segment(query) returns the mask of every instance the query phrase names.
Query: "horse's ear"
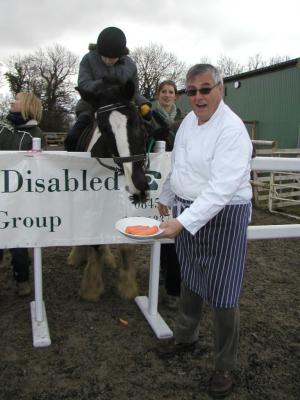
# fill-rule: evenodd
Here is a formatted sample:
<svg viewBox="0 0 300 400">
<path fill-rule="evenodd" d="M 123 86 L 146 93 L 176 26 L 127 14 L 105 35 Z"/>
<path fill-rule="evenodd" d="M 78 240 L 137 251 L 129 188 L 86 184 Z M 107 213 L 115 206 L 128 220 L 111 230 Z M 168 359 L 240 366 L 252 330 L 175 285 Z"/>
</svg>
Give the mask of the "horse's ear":
<svg viewBox="0 0 300 400">
<path fill-rule="evenodd" d="M 122 93 L 127 100 L 132 100 L 134 98 L 135 92 L 135 85 L 133 81 L 130 80 L 129 79 L 121 89 Z"/>
</svg>

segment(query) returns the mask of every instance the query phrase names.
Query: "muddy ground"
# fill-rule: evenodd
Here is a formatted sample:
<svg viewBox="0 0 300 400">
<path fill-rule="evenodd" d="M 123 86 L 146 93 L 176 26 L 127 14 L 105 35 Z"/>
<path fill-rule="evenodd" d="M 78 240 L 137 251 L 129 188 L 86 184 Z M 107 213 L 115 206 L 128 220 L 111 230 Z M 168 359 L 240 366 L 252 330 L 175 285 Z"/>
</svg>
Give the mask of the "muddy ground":
<svg viewBox="0 0 300 400">
<path fill-rule="evenodd" d="M 5 257 L 0 269 L 0 400 L 154 400 L 161 399 L 176 400 L 209 399 L 206 390 L 212 366 L 212 343 L 210 309 L 206 306 L 199 343 L 194 355 L 186 355 L 165 361 L 158 359 L 154 350 L 162 341 L 158 340 L 136 305 L 134 301 L 125 301 L 118 297 L 115 283 L 116 271 L 106 270 L 106 291 L 98 303 L 90 303 L 80 300 L 78 294 L 83 268 L 75 269 L 66 265 L 66 258 L 70 248 L 47 248 L 43 250 L 44 280 L 44 296 L 52 345 L 44 348 L 33 348 L 29 302 L 34 298 L 19 299 L 16 295 L 11 271 L 9 251 L 5 253 Z M 300 388 L 299 367 L 299 334 L 300 238 L 285 240 L 249 241 L 246 276 L 241 301 L 241 334 L 239 359 L 237 371 L 238 383 L 234 393 L 228 398 L 234 400 L 288 400 L 299 399 Z M 137 250 L 137 260 L 139 264 L 138 277 L 141 295 L 146 295 L 148 286 L 149 246 L 138 245 Z M 297 221 L 255 209 L 253 224 L 272 224 L 297 223 Z M 159 311 L 172 329 L 177 312 L 170 309 L 160 300 Z M 127 326 L 120 323 L 119 318 L 128 320 Z"/>
</svg>

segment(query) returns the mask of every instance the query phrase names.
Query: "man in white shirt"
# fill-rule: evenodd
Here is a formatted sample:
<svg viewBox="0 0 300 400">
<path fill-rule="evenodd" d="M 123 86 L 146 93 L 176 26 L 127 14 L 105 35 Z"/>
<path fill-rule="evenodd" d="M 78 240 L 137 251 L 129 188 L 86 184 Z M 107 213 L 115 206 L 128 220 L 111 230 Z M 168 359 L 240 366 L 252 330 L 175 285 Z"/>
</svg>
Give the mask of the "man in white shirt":
<svg viewBox="0 0 300 400">
<path fill-rule="evenodd" d="M 168 215 L 171 207 L 174 218 L 159 225 L 164 231 L 160 237 L 174 238 L 181 269 L 182 285 L 179 314 L 175 327 L 173 343 L 160 351 L 161 357 L 167 357 L 186 351 L 192 351 L 198 339 L 203 302 L 207 302 L 212 306 L 214 323 L 214 372 L 210 381 L 209 390 L 211 395 L 221 398 L 226 396 L 232 391 L 234 383 L 233 371 L 236 365 L 236 361 L 239 337 L 239 300 L 245 265 L 247 238 L 247 227 L 250 219 L 252 192 L 250 182 L 252 144 L 242 120 L 222 101 L 223 89 L 222 77 L 216 68 L 208 64 L 197 64 L 188 71 L 186 79 L 186 93 L 189 98 L 192 110 L 184 119 L 176 135 L 172 157 L 171 170 L 163 186 L 159 201 L 159 211 L 161 215 Z"/>
</svg>

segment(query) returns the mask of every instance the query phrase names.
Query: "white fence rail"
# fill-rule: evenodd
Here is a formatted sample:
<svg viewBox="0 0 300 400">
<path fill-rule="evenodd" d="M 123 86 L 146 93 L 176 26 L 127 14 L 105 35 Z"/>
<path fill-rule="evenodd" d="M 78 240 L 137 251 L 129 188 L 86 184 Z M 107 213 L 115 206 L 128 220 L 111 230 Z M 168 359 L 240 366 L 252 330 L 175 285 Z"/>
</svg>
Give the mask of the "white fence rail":
<svg viewBox="0 0 300 400">
<path fill-rule="evenodd" d="M 151 245 L 150 272 L 149 277 L 149 289 L 148 296 L 139 296 L 135 299 L 137 304 L 149 323 L 158 338 L 164 338 L 171 337 L 173 333 L 158 312 L 157 308 L 158 302 L 160 247 L 161 243 L 166 242 L 166 240 L 153 240 L 143 243 Z M 42 255 L 41 248 L 34 248 L 34 269 L 35 291 L 35 301 L 31 302 L 31 311 L 33 335 L 33 345 L 36 347 L 50 346 L 51 342 L 43 297 L 42 282 Z M 300 237 L 300 224 L 290 224 L 292 225 L 249 226 L 248 231 L 248 240 L 254 240 L 267 239 Z M 293 171 L 300 172 L 300 159 L 260 157 L 253 159 L 252 166 L 252 170 L 275 171 Z M 136 242 L 125 237 L 117 243 L 127 243 L 136 244 Z M 66 164 L 69 154 L 65 153 Z M 73 244 L 71 240 L 70 245 Z"/>
<path fill-rule="evenodd" d="M 300 189 L 300 173 L 292 170 L 287 171 L 279 169 L 280 164 L 278 164 L 278 169 L 275 171 L 257 170 L 252 172 L 252 183 L 255 206 L 268 208 L 270 212 L 283 214 L 296 219 L 300 219 L 299 214 L 295 210 L 294 206 L 300 206 L 300 197 L 299 193 Z M 256 150 L 256 156 L 260 156 L 265 155 L 277 158 L 288 157 L 300 158 L 300 148 L 286 149 L 278 149 L 275 141 L 259 140 L 251 140 Z"/>
</svg>

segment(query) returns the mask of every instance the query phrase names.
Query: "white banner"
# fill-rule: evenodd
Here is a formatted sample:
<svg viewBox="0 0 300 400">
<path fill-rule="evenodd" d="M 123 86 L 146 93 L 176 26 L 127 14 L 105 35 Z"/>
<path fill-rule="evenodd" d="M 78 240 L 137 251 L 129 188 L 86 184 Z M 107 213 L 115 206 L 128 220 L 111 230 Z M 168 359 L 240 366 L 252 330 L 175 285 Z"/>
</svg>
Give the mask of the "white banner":
<svg viewBox="0 0 300 400">
<path fill-rule="evenodd" d="M 129 216 L 144 216 L 158 219 L 157 202 L 162 184 L 170 167 L 170 153 L 155 153 L 150 155 L 150 165 L 147 171 L 150 186 L 149 199 L 146 204 L 134 206 L 129 199 L 129 194 L 125 190 L 125 178 L 100 165 L 95 159 L 87 157 L 87 153 L 47 152 L 40 153 L 20 152 L 0 152 L 0 248 L 61 246 L 108 243 L 123 243 L 129 241 L 115 230 L 115 223 L 121 218 Z M 111 159 L 104 159 L 108 163 L 113 164 Z"/>
</svg>

